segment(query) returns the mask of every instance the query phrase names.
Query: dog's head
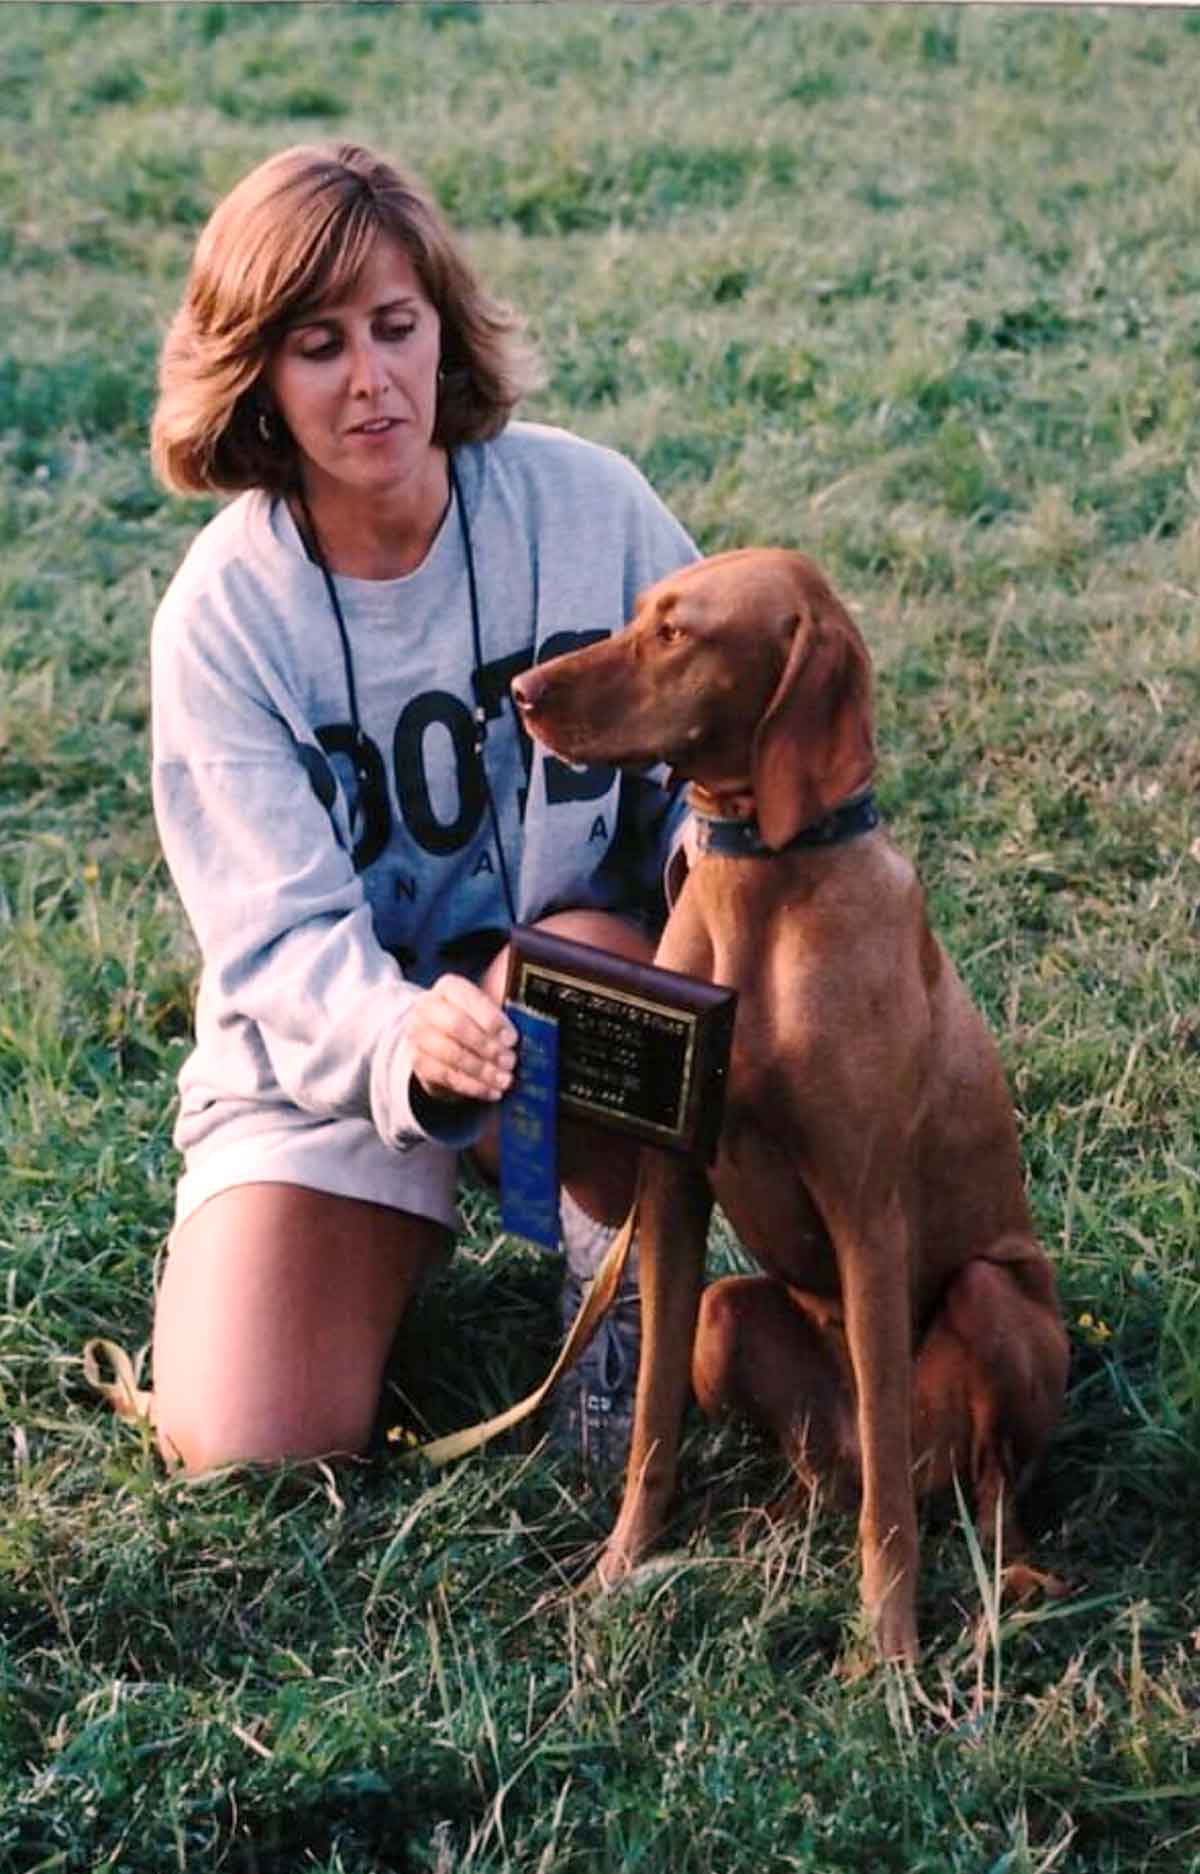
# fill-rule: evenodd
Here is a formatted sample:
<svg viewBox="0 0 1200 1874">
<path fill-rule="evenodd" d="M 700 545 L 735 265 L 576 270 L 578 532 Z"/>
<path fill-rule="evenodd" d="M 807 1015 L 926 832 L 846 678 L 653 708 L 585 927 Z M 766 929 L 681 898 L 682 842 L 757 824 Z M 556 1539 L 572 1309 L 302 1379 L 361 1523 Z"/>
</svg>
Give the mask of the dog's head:
<svg viewBox="0 0 1200 1874">
<path fill-rule="evenodd" d="M 768 844 L 778 847 L 869 782 L 874 766 L 868 653 L 856 628 L 815 564 L 799 554 L 774 549 L 743 549 L 694 563 L 644 592 L 628 629 L 599 644 L 537 666 L 513 682 L 513 697 L 529 731 L 566 760 L 634 766 L 660 760 L 711 790 L 752 792 L 760 831 Z"/>
</svg>

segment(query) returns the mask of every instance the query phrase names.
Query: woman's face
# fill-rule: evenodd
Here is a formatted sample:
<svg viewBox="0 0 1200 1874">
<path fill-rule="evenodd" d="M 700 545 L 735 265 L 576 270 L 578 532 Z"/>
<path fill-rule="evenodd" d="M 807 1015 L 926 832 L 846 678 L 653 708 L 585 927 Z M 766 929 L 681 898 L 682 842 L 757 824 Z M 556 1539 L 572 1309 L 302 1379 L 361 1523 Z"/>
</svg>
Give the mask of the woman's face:
<svg viewBox="0 0 1200 1874">
<path fill-rule="evenodd" d="M 301 313 L 286 331 L 262 377 L 299 451 L 306 492 L 314 501 L 323 493 L 410 495 L 416 500 L 438 454 L 433 448 L 441 327 L 438 313 L 425 294 L 408 253 L 396 240 L 380 235 L 353 291 L 344 299 L 322 303 Z"/>
</svg>

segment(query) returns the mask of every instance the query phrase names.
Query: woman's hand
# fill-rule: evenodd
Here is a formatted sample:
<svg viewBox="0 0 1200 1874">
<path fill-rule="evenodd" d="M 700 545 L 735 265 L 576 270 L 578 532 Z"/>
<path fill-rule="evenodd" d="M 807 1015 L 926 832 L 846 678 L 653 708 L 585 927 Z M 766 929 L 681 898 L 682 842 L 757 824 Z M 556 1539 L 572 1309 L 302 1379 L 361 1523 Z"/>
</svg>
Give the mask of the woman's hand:
<svg viewBox="0 0 1200 1874">
<path fill-rule="evenodd" d="M 486 993 L 466 978 L 446 973 L 416 1003 L 408 1022 L 414 1076 L 427 1094 L 434 1099 L 461 1099 L 498 1101 L 510 1087 L 515 1069 L 517 1033 L 502 1011 Z"/>
</svg>

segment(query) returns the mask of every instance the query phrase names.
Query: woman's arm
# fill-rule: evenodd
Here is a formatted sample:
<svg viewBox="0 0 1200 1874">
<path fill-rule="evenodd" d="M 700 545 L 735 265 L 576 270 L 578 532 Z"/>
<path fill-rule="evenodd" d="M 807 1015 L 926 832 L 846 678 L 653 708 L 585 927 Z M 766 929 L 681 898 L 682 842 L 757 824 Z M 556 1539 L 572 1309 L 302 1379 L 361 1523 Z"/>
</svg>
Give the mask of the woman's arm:
<svg viewBox="0 0 1200 1874">
<path fill-rule="evenodd" d="M 155 808 L 163 850 L 205 961 L 199 1015 L 208 1051 L 236 1042 L 244 1064 L 249 1029 L 262 1093 L 275 1088 L 310 1113 L 369 1116 L 384 1141 L 397 1147 L 426 1135 L 459 1145 L 475 1137 L 484 1109 L 461 1104 L 498 1098 L 511 1070 L 510 1027 L 464 978 L 443 978 L 428 992 L 411 985 L 376 940 L 370 907 L 345 842 L 313 783 L 326 761 L 315 745 L 302 745 L 271 701 L 241 637 L 230 636 L 200 610 L 156 627 L 153 659 Z"/>
</svg>

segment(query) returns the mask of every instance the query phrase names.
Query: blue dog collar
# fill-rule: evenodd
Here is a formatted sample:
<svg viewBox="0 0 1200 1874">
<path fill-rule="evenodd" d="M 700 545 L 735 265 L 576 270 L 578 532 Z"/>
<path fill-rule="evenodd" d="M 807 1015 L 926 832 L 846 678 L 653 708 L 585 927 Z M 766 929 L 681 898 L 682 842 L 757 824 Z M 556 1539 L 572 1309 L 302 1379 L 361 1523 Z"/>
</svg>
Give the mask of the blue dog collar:
<svg viewBox="0 0 1200 1874">
<path fill-rule="evenodd" d="M 741 857 L 772 857 L 778 851 L 831 846 L 869 832 L 879 825 L 882 817 L 872 793 L 868 792 L 841 806 L 801 830 L 782 848 L 773 848 L 763 841 L 756 819 L 730 819 L 713 817 L 694 809 L 696 824 L 696 849 L 699 854 Z"/>
</svg>

